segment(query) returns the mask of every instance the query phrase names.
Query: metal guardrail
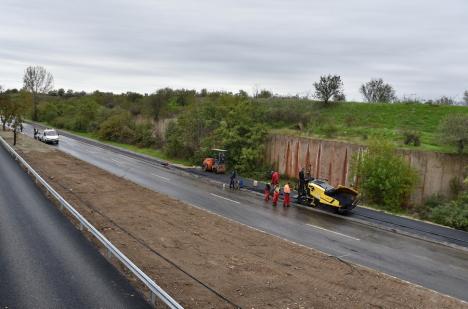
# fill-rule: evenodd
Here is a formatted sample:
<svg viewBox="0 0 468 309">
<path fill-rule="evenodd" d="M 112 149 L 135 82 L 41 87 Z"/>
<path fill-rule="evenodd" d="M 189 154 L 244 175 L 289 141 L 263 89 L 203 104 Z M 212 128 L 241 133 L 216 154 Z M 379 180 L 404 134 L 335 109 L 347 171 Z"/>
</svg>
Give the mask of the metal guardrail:
<svg viewBox="0 0 468 309">
<path fill-rule="evenodd" d="M 41 177 L 2 137 L 0 137 L 0 141 L 4 148 L 18 161 L 24 166 L 29 174 L 35 177 L 36 183 L 40 183 L 45 189 L 47 193 L 54 197 L 59 203 L 61 209 L 66 208 L 73 217 L 79 221 L 81 230 L 85 228 L 106 248 L 109 256 L 114 256 L 144 284 L 149 289 L 151 294 L 150 296 L 152 304 L 155 305 L 156 297 L 166 304 L 170 309 L 184 309 L 175 300 L 160 287 L 147 275 L 141 270 L 117 248 L 101 233 L 90 223 L 72 206 Z"/>
</svg>

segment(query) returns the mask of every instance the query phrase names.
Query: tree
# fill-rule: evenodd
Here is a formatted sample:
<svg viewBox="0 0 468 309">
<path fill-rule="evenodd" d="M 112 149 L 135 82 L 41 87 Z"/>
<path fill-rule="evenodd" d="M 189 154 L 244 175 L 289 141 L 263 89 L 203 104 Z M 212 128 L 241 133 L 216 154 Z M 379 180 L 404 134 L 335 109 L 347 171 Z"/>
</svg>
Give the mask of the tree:
<svg viewBox="0 0 468 309">
<path fill-rule="evenodd" d="M 26 70 L 23 78 L 23 82 L 24 88 L 28 91 L 32 93 L 33 109 L 33 114 L 32 116 L 33 120 L 37 120 L 37 111 L 38 95 L 46 93 L 52 89 L 54 80 L 52 74 L 46 71 L 46 69 L 40 66 L 29 66 Z"/>
<path fill-rule="evenodd" d="M 10 122 L 13 129 L 14 136 L 14 140 L 13 144 L 16 145 L 16 139 L 17 135 L 16 135 L 19 128 L 22 127 L 22 121 L 25 110 L 24 106 L 23 101 L 15 102 L 12 101 L 9 94 L 0 93 L 0 116 L 2 124 L 2 127 L 5 132 L 6 128 L 6 124 Z"/>
<path fill-rule="evenodd" d="M 467 89 L 464 93 L 463 99 L 464 105 L 467 105 L 468 107 L 468 91 Z"/>
<path fill-rule="evenodd" d="M 386 83 L 381 79 L 372 79 L 368 82 L 360 87 L 360 91 L 367 102 L 372 103 L 388 103 L 396 100 L 395 92 L 392 86 Z"/>
<path fill-rule="evenodd" d="M 315 92 L 315 97 L 322 101 L 323 103 L 328 104 L 331 99 L 337 101 L 344 96 L 343 91 L 343 83 L 340 76 L 336 75 L 329 75 L 325 76 L 321 76 L 319 82 L 314 82 Z"/>
<path fill-rule="evenodd" d="M 453 99 L 446 96 L 443 96 L 441 97 L 435 101 L 435 104 L 442 105 L 454 105 L 455 101 Z"/>
<path fill-rule="evenodd" d="M 274 95 L 268 90 L 264 89 L 262 90 L 258 93 L 256 97 L 259 98 L 270 98 Z"/>
<path fill-rule="evenodd" d="M 401 155 L 397 154 L 394 145 L 387 141 L 383 140 L 372 140 L 367 150 L 354 156 L 352 162 L 352 178 L 358 179 L 357 184 L 365 199 L 371 203 L 389 210 L 398 211 L 401 206 L 405 204 L 409 196 L 417 184 L 418 180 L 418 174 Z"/>
<path fill-rule="evenodd" d="M 468 114 L 463 114 L 453 114 L 446 117 L 441 123 L 439 129 L 440 138 L 443 143 L 455 145 L 457 146 L 458 153 L 463 153 L 465 146 L 468 142 Z"/>
</svg>

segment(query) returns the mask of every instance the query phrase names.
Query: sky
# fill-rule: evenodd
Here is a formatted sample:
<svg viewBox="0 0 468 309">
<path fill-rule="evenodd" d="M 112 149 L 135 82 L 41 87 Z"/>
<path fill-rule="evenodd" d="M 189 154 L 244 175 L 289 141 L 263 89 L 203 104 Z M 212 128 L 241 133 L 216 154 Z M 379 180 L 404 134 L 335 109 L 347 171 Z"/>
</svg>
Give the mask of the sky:
<svg viewBox="0 0 468 309">
<path fill-rule="evenodd" d="M 344 91 L 348 100 L 361 100 L 359 86 L 373 78 L 382 78 L 394 87 L 398 96 L 425 99 L 434 99 L 444 96 L 461 99 L 464 90 L 468 90 L 468 0 L 292 0 L 288 1 L 270 0 L 209 0 L 205 1 L 171 0 L 86 0 L 74 1 L 52 0 L 0 0 L 0 84 L 5 88 L 20 88 L 25 68 L 30 65 L 41 65 L 54 75 L 56 88 L 92 91 L 98 89 L 102 91 L 151 93 L 164 87 L 234 91 L 243 89 L 251 93 L 256 89 L 267 89 L 279 95 L 313 95 L 313 82 L 324 74 L 340 74 L 344 83 Z"/>
</svg>

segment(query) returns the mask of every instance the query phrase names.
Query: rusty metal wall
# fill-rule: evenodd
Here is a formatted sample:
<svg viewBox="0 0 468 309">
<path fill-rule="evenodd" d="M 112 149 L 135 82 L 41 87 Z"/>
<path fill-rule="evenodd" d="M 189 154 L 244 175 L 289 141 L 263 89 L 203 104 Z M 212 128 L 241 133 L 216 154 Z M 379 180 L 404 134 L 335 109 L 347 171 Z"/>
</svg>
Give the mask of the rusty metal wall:
<svg viewBox="0 0 468 309">
<path fill-rule="evenodd" d="M 266 162 L 272 165 L 283 175 L 297 178 L 298 172 L 302 167 L 311 169 L 311 173 L 314 177 L 327 179 L 333 185 L 349 185 L 349 177 L 351 160 L 353 155 L 365 149 L 363 146 L 350 143 L 281 135 L 271 135 L 268 140 L 266 150 Z M 430 152 L 402 150 L 401 153 L 420 174 L 420 183 L 410 199 L 415 203 L 421 203 L 433 194 L 441 194 L 450 197 L 450 180 L 456 177 L 463 179 L 468 163 L 468 156 Z"/>
</svg>

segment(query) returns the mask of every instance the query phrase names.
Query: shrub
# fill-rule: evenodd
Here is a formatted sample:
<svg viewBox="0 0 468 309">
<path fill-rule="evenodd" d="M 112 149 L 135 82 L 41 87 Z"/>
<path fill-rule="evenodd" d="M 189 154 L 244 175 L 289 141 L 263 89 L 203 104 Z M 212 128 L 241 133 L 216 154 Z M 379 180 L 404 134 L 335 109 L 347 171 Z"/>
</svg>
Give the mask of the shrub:
<svg viewBox="0 0 468 309">
<path fill-rule="evenodd" d="M 134 133 L 132 124 L 133 124 L 132 120 L 127 112 L 120 112 L 120 113 L 113 115 L 103 122 L 101 124 L 98 132 L 98 136 L 103 139 L 113 141 L 125 143 L 131 143 L 134 139 Z"/>
<path fill-rule="evenodd" d="M 369 202 L 388 210 L 399 211 L 406 202 L 410 194 L 413 190 L 418 180 L 417 174 L 402 157 L 397 154 L 395 148 L 390 142 L 374 140 L 370 142 L 368 150 L 353 158 L 352 165 L 352 177 L 357 177 L 358 181 L 357 185 L 359 186 L 365 199 Z"/>
<path fill-rule="evenodd" d="M 427 214 L 427 219 L 440 224 L 463 230 L 468 231 L 468 192 L 464 192 L 455 200 L 448 202 L 440 204 L 435 205 L 430 205 L 431 211 Z"/>
<path fill-rule="evenodd" d="M 468 142 L 468 114 L 454 114 L 450 115 L 442 121 L 439 127 L 439 133 L 441 142 L 448 144 L 456 145 L 459 153 L 463 153 L 465 146 Z"/>
<path fill-rule="evenodd" d="M 408 130 L 406 130 L 402 132 L 402 134 L 404 138 L 404 143 L 405 145 L 409 145 L 413 144 L 415 146 L 420 146 L 421 142 L 420 141 L 421 133 L 416 131 Z"/>
</svg>

